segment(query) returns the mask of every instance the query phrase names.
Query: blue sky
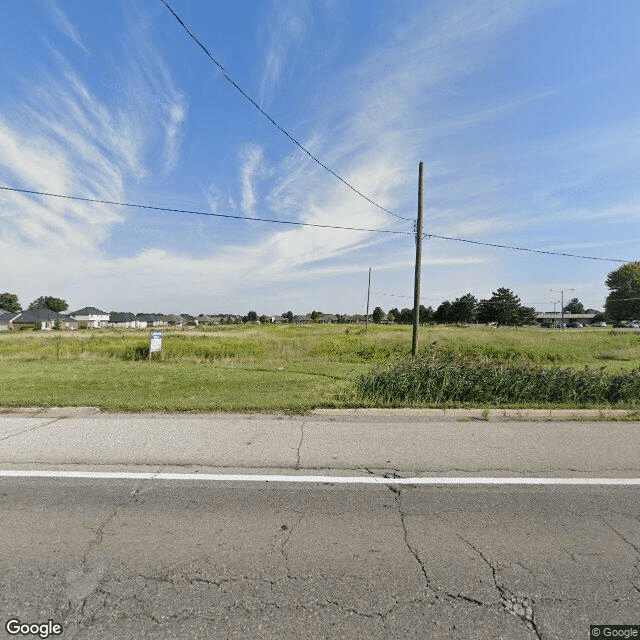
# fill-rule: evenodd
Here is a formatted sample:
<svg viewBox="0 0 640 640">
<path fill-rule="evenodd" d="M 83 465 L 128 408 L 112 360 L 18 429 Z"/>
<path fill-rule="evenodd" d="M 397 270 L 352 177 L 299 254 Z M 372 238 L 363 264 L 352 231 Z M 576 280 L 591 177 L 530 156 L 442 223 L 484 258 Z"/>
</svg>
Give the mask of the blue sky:
<svg viewBox="0 0 640 640">
<path fill-rule="evenodd" d="M 406 0 L 402 1 L 272 0 L 233 2 L 171 0 L 171 4 L 240 87 L 314 155 L 379 205 L 411 220 L 416 217 L 418 162 L 425 165 L 425 233 L 619 260 L 637 260 L 640 225 L 640 40 L 640 5 L 634 0 L 537 0 Z M 308 157 L 241 96 L 183 30 L 160 0 L 116 0 L 98 5 L 80 0 L 28 0 L 12 4 L 0 25 L 0 185 L 84 197 L 224 214 L 383 230 L 412 231 L 412 223 L 386 214 L 347 188 Z M 24 306 L 40 295 L 63 297 L 73 309 L 88 305 L 108 310 L 207 313 L 286 312 L 362 313 L 365 309 L 368 268 L 372 267 L 371 308 L 411 307 L 415 248 L 411 235 L 323 229 L 125 208 L 0 191 L 0 291 L 16 292 Z M 536 309 L 551 309 L 562 288 L 591 307 L 601 308 L 607 293 L 604 280 L 620 263 L 526 253 L 430 238 L 423 245 L 422 303 L 434 306 L 470 292 L 480 298 L 505 285 Z"/>
</svg>

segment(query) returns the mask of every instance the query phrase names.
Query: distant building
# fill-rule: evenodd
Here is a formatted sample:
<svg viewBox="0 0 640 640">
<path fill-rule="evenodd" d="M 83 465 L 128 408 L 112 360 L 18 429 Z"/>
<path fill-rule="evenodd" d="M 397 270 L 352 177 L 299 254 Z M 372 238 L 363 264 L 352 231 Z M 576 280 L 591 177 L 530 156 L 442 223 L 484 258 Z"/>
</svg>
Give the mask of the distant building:
<svg viewBox="0 0 640 640">
<path fill-rule="evenodd" d="M 83 308 L 68 314 L 69 316 L 77 321 L 80 328 L 100 328 L 108 326 L 110 314 L 95 307 L 85 307 Z"/>
<path fill-rule="evenodd" d="M 77 320 L 67 315 L 56 312 L 49 309 L 29 309 L 19 313 L 11 322 L 14 328 L 22 329 L 25 328 L 35 328 L 38 326 L 43 330 L 52 330 L 58 322 L 61 329 L 74 330 L 79 326 Z"/>
</svg>

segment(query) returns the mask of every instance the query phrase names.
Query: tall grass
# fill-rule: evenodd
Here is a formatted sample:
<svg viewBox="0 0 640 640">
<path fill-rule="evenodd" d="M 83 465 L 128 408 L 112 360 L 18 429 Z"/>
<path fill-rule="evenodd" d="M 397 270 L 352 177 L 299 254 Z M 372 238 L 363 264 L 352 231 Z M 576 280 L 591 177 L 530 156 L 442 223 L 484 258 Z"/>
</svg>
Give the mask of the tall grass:
<svg viewBox="0 0 640 640">
<path fill-rule="evenodd" d="M 359 377 L 356 382 L 356 397 L 369 403 L 377 404 L 468 403 L 478 405 L 490 404 L 494 405 L 525 404 L 531 405 L 554 404 L 589 405 L 594 404 L 623 405 L 635 405 L 640 402 L 640 371 L 633 370 L 605 373 L 604 368 L 597 370 L 575 370 L 555 366 L 547 367 L 530 363 L 471 358 L 467 356 L 435 351 L 418 359 L 405 360 L 387 367 L 379 368 Z"/>
</svg>

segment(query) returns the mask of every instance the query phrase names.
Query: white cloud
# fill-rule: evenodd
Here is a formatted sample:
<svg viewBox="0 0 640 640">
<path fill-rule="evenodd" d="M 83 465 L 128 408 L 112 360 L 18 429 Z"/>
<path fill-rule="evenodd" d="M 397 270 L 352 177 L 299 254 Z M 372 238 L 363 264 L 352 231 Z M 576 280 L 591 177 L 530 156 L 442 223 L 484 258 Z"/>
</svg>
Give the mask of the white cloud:
<svg viewBox="0 0 640 640">
<path fill-rule="evenodd" d="M 307 30 L 307 22 L 309 18 L 309 0 L 275 0 L 268 8 L 266 14 L 268 18 L 268 43 L 265 54 L 265 64 L 260 85 L 259 101 L 262 105 L 276 88 L 291 47 L 302 44 Z"/>
<path fill-rule="evenodd" d="M 84 295 L 75 275 L 81 270 L 99 300 L 78 299 L 76 303 L 143 310 L 140 305 L 164 308 L 168 295 L 185 310 L 194 308 L 191 301 L 242 299 L 244 291 L 257 288 L 265 301 L 273 284 L 302 282 L 304 295 L 337 276 L 361 273 L 370 258 L 361 253 L 380 243 L 379 256 L 390 244 L 389 259 L 377 268 L 390 276 L 412 274 L 413 260 L 396 260 L 398 254 L 413 255 L 412 236 L 400 241 L 370 233 L 324 229 L 272 227 L 253 244 L 217 246 L 211 257 L 196 257 L 153 246 L 130 257 L 112 258 L 101 253 L 112 222 L 123 215 L 104 208 L 104 222 L 90 225 L 81 221 L 101 220 L 95 207 L 57 208 L 44 200 L 38 210 L 27 212 L 30 200 L 14 203 L 28 214 L 0 237 L 0 249 L 21 246 L 32 271 L 16 276 L 19 282 L 32 282 L 36 273 L 43 272 L 58 254 L 45 248 L 52 237 L 67 238 L 83 259 L 68 250 L 69 261 L 47 277 Z M 520 19 L 526 3 L 503 1 L 457 6 L 416 36 L 415 23 L 397 30 L 386 46 L 345 77 L 332 77 L 324 88 L 327 101 L 317 105 L 317 122 L 303 143 L 358 188 L 385 207 L 414 218 L 418 150 L 445 133 L 441 125 L 424 124 L 423 109 L 440 89 L 479 66 L 496 38 Z M 189 103 L 174 83 L 144 22 L 119 78 L 120 86 L 129 87 L 127 97 L 153 96 L 154 100 L 139 100 L 135 110 L 110 108 L 98 100 L 70 69 L 65 72 L 66 88 L 56 96 L 51 84 L 40 89 L 41 107 L 31 105 L 40 133 L 30 139 L 25 123 L 0 122 L 0 148 L 9 150 L 6 170 L 27 184 L 36 179 L 46 189 L 77 193 L 106 194 L 125 198 L 124 175 L 130 172 L 140 181 L 147 173 L 146 156 L 153 134 L 150 120 L 162 129 L 164 171 L 176 166 Z M 278 177 L 268 191 L 260 180 L 268 174 L 264 148 L 252 143 L 244 149 L 240 171 L 241 188 L 238 197 L 213 185 L 207 195 L 212 213 L 235 200 L 247 216 L 269 207 L 274 217 L 320 224 L 411 230 L 411 224 L 396 220 L 369 204 L 333 178 L 297 149 L 276 167 L 268 166 Z M 262 98 L 276 87 L 291 45 L 302 41 L 305 33 L 304 12 L 293 14 L 295 3 L 283 3 L 282 21 L 270 42 L 274 56 L 268 63 L 262 79 Z M 441 214 L 447 234 L 464 236 L 508 227 L 504 217 L 486 212 L 483 217 L 472 216 L 478 211 L 452 211 Z M 426 255 L 424 265 L 475 268 L 468 284 L 479 281 L 480 267 L 490 268 L 490 258 L 462 254 L 449 244 Z M 349 283 L 338 280 L 331 287 L 336 310 L 349 312 Z M 44 150 L 38 169 L 11 147 Z M 436 158 L 431 170 L 451 170 L 448 158 Z M 461 127 L 478 119 L 452 122 L 446 126 Z M 478 179 L 477 190 L 495 188 Z M 0 271 L 11 265 L 0 257 Z M 277 34 L 285 34 L 278 46 Z M 491 118 L 489 111 L 478 118 Z"/>
<path fill-rule="evenodd" d="M 127 201 L 127 187 L 144 181 L 151 173 L 156 129 L 163 131 L 164 165 L 167 169 L 176 161 L 186 113 L 186 100 L 174 86 L 158 52 L 148 49 L 149 58 L 131 72 L 130 77 L 139 78 L 138 92 L 129 92 L 125 101 L 117 90 L 126 85 L 106 84 L 105 99 L 100 99 L 56 49 L 48 47 L 58 68 L 30 81 L 22 97 L 15 94 L 12 107 L 5 106 L 0 115 L 0 182 L 6 185 L 39 191 L 115 201 Z M 71 304 L 117 305 L 117 291 L 122 292 L 125 275 L 120 271 L 121 280 L 113 280 L 112 264 L 105 251 L 115 226 L 123 223 L 129 214 L 128 210 L 113 206 L 4 191 L 0 192 L 0 273 L 9 274 L 12 288 L 27 302 L 44 292 L 68 297 Z M 159 102 L 137 98 L 156 95 L 164 81 L 166 90 Z M 100 301 L 110 290 L 115 294 L 110 300 Z"/>
<path fill-rule="evenodd" d="M 44 0 L 45 3 L 52 15 L 57 25 L 61 30 L 66 35 L 79 47 L 86 53 L 88 52 L 76 28 L 54 0 Z"/>
<path fill-rule="evenodd" d="M 255 191 L 256 187 L 255 181 L 265 175 L 264 158 L 264 154 L 262 148 L 256 145 L 251 145 L 242 152 L 243 162 L 240 170 L 242 187 L 242 193 L 241 208 L 245 215 L 252 217 L 256 217 L 255 213 L 256 195 Z"/>
</svg>

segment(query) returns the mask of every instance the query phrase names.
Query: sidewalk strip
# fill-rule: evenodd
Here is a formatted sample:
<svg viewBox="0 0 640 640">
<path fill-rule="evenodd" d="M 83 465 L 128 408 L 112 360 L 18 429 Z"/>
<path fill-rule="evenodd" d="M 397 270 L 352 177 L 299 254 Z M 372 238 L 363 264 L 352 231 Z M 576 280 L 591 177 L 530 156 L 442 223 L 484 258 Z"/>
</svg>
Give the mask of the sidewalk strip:
<svg viewBox="0 0 640 640">
<path fill-rule="evenodd" d="M 259 482 L 263 483 L 276 482 L 302 483 L 341 484 L 415 485 L 605 485 L 640 486 L 640 478 L 601 478 L 579 477 L 415 477 L 349 476 L 297 475 L 219 474 L 177 473 L 129 472 L 21 470 L 0 470 L 0 478 L 20 477 L 25 478 L 95 479 L 156 480 L 178 480 L 220 482 Z"/>
</svg>

